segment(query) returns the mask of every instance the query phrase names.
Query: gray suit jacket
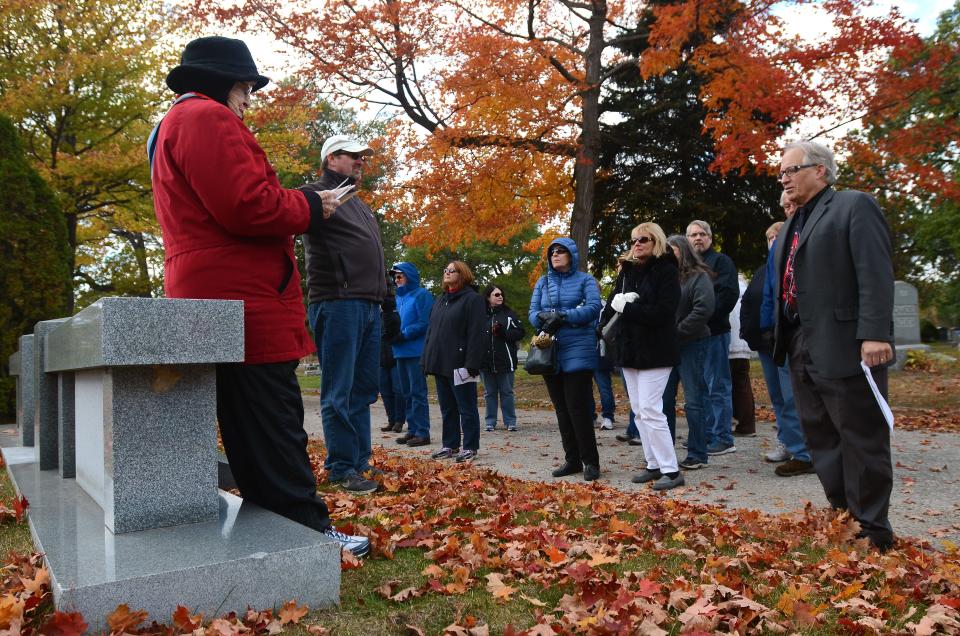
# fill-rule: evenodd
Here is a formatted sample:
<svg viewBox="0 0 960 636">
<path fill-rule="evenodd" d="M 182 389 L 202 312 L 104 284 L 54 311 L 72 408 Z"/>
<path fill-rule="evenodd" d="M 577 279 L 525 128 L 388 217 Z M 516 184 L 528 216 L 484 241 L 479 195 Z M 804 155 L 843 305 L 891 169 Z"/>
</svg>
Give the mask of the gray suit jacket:
<svg viewBox="0 0 960 636">
<path fill-rule="evenodd" d="M 809 215 L 799 239 L 794 273 L 797 281 L 799 314 L 803 337 L 817 372 L 825 378 L 841 378 L 860 374 L 860 346 L 862 340 L 893 341 L 893 310 L 894 280 L 889 232 L 883 215 L 876 201 L 867 194 L 852 190 L 838 192 L 829 187 Z M 777 239 L 775 258 L 777 277 L 775 344 L 774 358 L 779 365 L 784 362 L 788 345 L 785 335 L 782 293 L 783 273 L 797 218 L 796 214 L 782 227 Z"/>
</svg>

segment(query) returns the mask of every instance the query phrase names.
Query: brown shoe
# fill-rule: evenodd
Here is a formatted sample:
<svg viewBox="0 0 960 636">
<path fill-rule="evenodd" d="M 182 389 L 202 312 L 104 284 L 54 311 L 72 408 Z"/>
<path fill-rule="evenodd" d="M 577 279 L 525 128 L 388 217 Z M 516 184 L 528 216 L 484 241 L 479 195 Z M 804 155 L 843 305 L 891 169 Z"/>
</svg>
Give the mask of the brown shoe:
<svg viewBox="0 0 960 636">
<path fill-rule="evenodd" d="M 384 426 L 380 428 L 381 432 L 388 432 L 393 431 L 395 425 L 391 422 L 389 422 Z"/>
<path fill-rule="evenodd" d="M 394 424 L 392 430 L 397 433 L 402 432 L 404 426 L 404 422 L 396 422 L 398 423 Z"/>
<path fill-rule="evenodd" d="M 430 444 L 430 439 L 424 437 L 414 436 L 410 437 L 406 444 L 409 447 L 424 446 Z"/>
<path fill-rule="evenodd" d="M 812 463 L 792 458 L 776 467 L 775 474 L 779 476 L 788 477 L 814 473 L 815 471 Z"/>
<path fill-rule="evenodd" d="M 401 444 L 407 444 L 410 440 L 414 438 L 413 434 L 412 436 L 409 432 L 396 439 L 396 443 Z"/>
</svg>

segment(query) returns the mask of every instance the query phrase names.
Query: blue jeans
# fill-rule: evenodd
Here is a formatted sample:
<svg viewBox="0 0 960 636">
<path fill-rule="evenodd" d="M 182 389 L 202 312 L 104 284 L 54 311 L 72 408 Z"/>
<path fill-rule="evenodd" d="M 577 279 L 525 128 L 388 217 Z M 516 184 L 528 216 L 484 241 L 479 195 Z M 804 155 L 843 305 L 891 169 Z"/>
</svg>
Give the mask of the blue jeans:
<svg viewBox="0 0 960 636">
<path fill-rule="evenodd" d="M 368 470 L 371 451 L 370 405 L 376 401 L 378 393 L 381 318 L 379 304 L 365 300 L 346 299 L 322 301 L 308 305 L 308 318 L 314 334 L 321 371 L 321 414 L 327 453 L 324 465 L 330 480 L 342 479 L 353 473 L 360 474 Z"/>
<path fill-rule="evenodd" d="M 688 424 L 687 457 L 707 464 L 707 418 L 708 406 L 706 402 L 707 392 L 704 365 L 707 354 L 709 338 L 702 338 L 681 344 L 681 363 L 672 370 L 663 398 L 664 410 L 672 436 L 675 440 L 676 422 L 676 399 L 678 384 L 682 382 L 684 389 L 686 419 Z"/>
<path fill-rule="evenodd" d="M 401 390 L 405 401 L 406 419 L 408 426 L 408 434 L 415 436 L 430 439 L 430 425 L 428 399 L 427 395 L 428 391 L 426 379 L 420 366 L 420 356 L 415 357 L 401 358 L 396 359 L 399 372 Z"/>
<path fill-rule="evenodd" d="M 387 418 L 388 424 L 405 423 L 405 415 L 406 409 L 404 396 L 401 390 L 398 366 L 395 365 L 390 368 L 380 367 L 380 381 L 379 388 Z"/>
<path fill-rule="evenodd" d="M 631 406 L 628 406 L 629 412 L 629 420 L 626 435 L 632 438 L 639 438 L 640 434 L 635 422 L 635 416 Z M 622 368 L 619 372 L 625 393 L 627 390 L 626 380 L 623 375 Z"/>
<path fill-rule="evenodd" d="M 515 410 L 514 384 L 515 374 L 511 371 L 496 373 L 481 370 L 481 376 L 483 383 L 486 408 L 485 419 L 486 427 L 495 428 L 497 421 L 498 400 L 502 412 L 504 424 L 508 429 L 516 427 L 517 421 Z"/>
<path fill-rule="evenodd" d="M 732 434 L 732 380 L 730 372 L 729 359 L 730 332 L 707 337 L 707 351 L 705 363 L 705 372 L 708 394 L 707 400 L 706 427 L 708 446 L 719 444 L 726 446 L 735 444 Z"/>
<path fill-rule="evenodd" d="M 795 403 L 788 364 L 778 368 L 769 352 L 759 352 L 759 356 L 772 405 L 776 416 L 778 430 L 777 435 L 779 441 L 795 459 L 810 462 L 811 460 Z"/>
<path fill-rule="evenodd" d="M 476 383 L 470 382 L 455 386 L 452 377 L 440 376 L 435 376 L 438 400 L 442 418 L 442 445 L 446 448 L 478 451 L 480 435 L 480 420 L 479 416 Z"/>
<path fill-rule="evenodd" d="M 608 418 L 612 421 L 615 421 L 615 411 L 616 405 L 612 387 L 611 372 L 608 370 L 595 369 L 594 372 L 594 380 L 597 386 L 601 402 L 601 416 Z"/>
</svg>

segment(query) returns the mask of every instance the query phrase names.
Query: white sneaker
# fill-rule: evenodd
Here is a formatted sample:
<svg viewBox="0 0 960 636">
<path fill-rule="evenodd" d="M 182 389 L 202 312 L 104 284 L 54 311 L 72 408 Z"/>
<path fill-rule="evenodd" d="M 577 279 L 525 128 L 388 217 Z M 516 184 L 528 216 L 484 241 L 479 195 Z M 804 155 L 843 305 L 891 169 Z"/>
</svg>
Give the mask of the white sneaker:
<svg viewBox="0 0 960 636">
<path fill-rule="evenodd" d="M 331 526 L 323 534 L 339 543 L 343 549 L 347 549 L 357 557 L 361 558 L 367 555 L 370 550 L 370 541 L 367 537 L 348 535 L 338 531 Z"/>
<path fill-rule="evenodd" d="M 764 456 L 765 460 L 772 463 L 777 463 L 784 462 L 790 459 L 791 455 L 787 450 L 784 445 L 778 444 L 777 448 Z"/>
<path fill-rule="evenodd" d="M 613 421 L 609 418 L 603 417 L 600 422 L 600 430 L 614 430 L 614 425 Z"/>
</svg>

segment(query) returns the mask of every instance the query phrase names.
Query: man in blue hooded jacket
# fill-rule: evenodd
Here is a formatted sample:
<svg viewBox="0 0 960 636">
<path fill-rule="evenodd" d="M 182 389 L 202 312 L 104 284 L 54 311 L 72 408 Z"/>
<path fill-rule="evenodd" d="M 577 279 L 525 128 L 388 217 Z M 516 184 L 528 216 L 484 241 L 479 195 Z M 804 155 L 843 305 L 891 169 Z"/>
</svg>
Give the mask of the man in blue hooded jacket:
<svg viewBox="0 0 960 636">
<path fill-rule="evenodd" d="M 400 317 L 400 333 L 393 341 L 392 350 L 399 371 L 401 391 L 404 399 L 408 432 L 397 439 L 397 443 L 412 446 L 422 446 L 430 443 L 430 428 L 426 378 L 419 366 L 434 297 L 420 285 L 420 275 L 418 270 L 411 262 L 399 262 L 389 270 L 394 275 L 397 288 L 397 311 Z"/>
</svg>

